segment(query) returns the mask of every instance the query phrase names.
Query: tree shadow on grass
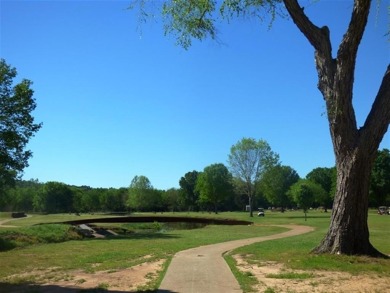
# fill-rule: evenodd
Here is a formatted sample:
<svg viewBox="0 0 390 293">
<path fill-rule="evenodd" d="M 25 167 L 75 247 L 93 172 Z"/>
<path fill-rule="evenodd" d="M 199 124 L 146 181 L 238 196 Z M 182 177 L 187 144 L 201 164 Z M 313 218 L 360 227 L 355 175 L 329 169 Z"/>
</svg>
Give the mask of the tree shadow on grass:
<svg viewBox="0 0 390 293">
<path fill-rule="evenodd" d="M 1 235 L 0 238 L 0 252 L 5 251 L 11 250 L 15 248 L 16 248 L 16 244 L 11 241 L 10 240 L 1 238 Z"/>
<path fill-rule="evenodd" d="M 69 287 L 65 287 L 54 285 L 47 285 L 28 283 L 14 284 L 4 283 L 0 282 L 0 292 L 15 293 L 75 293 L 123 293 L 124 291 L 110 290 L 112 289 L 99 288 L 85 289 L 73 287 L 73 288 Z M 125 291 L 125 292 L 130 293 L 150 293 L 154 292 L 163 293 L 178 293 L 173 291 L 165 290 L 149 290 L 145 291 Z"/>
</svg>

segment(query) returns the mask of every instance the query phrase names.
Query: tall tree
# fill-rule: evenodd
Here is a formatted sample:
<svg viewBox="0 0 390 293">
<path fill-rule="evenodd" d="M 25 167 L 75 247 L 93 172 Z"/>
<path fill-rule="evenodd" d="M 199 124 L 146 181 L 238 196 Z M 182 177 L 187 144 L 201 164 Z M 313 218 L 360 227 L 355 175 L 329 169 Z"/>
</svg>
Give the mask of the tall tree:
<svg viewBox="0 0 390 293">
<path fill-rule="evenodd" d="M 271 150 L 271 148 L 267 142 L 261 139 L 257 141 L 252 138 L 243 138 L 231 147 L 229 156 L 228 157 L 228 161 L 231 173 L 243 183 L 239 185 L 242 186 L 244 192 L 248 197 L 248 201 L 250 216 L 253 217 L 253 197 L 255 193 L 255 184 L 260 178 L 267 168 L 269 168 L 279 163 L 279 156 Z"/>
<path fill-rule="evenodd" d="M 369 232 L 367 223 L 370 176 L 377 149 L 387 130 L 390 122 L 390 67 L 388 63 L 371 109 L 362 127 L 358 127 L 353 104 L 353 90 L 356 60 L 359 46 L 366 27 L 372 2 L 371 0 L 354 0 L 349 24 L 334 57 L 333 54 L 329 28 L 327 26 L 319 27 L 308 17 L 298 0 L 273 0 L 265 1 L 223 0 L 219 9 L 222 17 L 229 18 L 236 16 L 256 15 L 260 20 L 265 13 L 270 13 L 273 19 L 280 10 L 286 9 L 293 22 L 313 47 L 318 79 L 318 87 L 325 101 L 327 117 L 336 160 L 337 176 L 336 191 L 330 225 L 325 237 L 314 251 L 318 253 L 349 254 L 362 254 L 376 256 L 384 256 L 373 247 L 369 240 Z M 214 24 L 218 19 L 216 12 L 217 1 L 213 0 L 192 1 L 182 0 L 163 1 L 163 12 L 165 23 L 166 33 L 172 33 L 176 35 L 178 43 L 186 48 L 190 47 L 192 38 L 201 40 L 207 37 L 216 38 L 217 34 Z"/>
<path fill-rule="evenodd" d="M 30 139 L 41 128 L 41 124 L 34 123 L 34 119 L 32 113 L 36 107 L 36 103 L 33 97 L 33 91 L 31 88 L 32 82 L 26 79 L 15 85 L 13 83 L 17 73 L 16 69 L 7 64 L 4 59 L 0 59 L 0 192 L 7 186 L 13 186 L 15 181 L 28 165 L 28 161 L 32 154 L 31 150 L 25 150 L 26 146 Z"/>
<path fill-rule="evenodd" d="M 233 194 L 232 176 L 228 169 L 227 169 L 225 165 L 218 163 L 205 167 L 204 171 L 199 175 L 197 180 L 196 189 L 200 195 L 199 200 L 204 203 L 208 203 L 212 204 L 215 213 L 218 213 L 218 206 L 223 200 L 227 196 Z"/>
<path fill-rule="evenodd" d="M 287 194 L 291 186 L 295 183 L 300 179 L 298 174 L 295 170 L 288 166 L 277 165 L 267 170 L 264 174 L 259 183 L 259 188 L 269 202 L 274 205 L 282 208 L 282 210 L 290 204 L 290 199 Z"/>
<path fill-rule="evenodd" d="M 162 201 L 161 192 L 153 188 L 152 184 L 146 176 L 136 176 L 133 178 L 129 188 L 129 196 L 127 202 L 127 206 L 135 210 L 142 211 L 156 211 L 161 208 Z"/>
<path fill-rule="evenodd" d="M 100 207 L 102 211 L 114 211 L 116 212 L 125 210 L 123 198 L 124 192 L 126 193 L 126 191 L 119 189 L 110 188 L 108 189 L 100 189 L 99 197 Z"/>
<path fill-rule="evenodd" d="M 291 198 L 298 206 L 300 208 L 304 211 L 305 215 L 305 221 L 306 221 L 308 209 L 312 206 L 314 202 L 316 197 L 323 197 L 326 192 L 320 185 L 316 183 L 306 179 L 301 179 L 290 187 L 288 194 Z"/>
<path fill-rule="evenodd" d="M 196 185 L 197 177 L 198 179 L 199 172 L 195 171 L 188 172 L 182 177 L 181 178 L 179 182 L 181 194 L 184 198 L 185 205 L 187 206 L 189 211 L 193 211 L 193 210 L 197 209 L 197 203 L 199 196 L 195 189 Z"/>
<path fill-rule="evenodd" d="M 171 188 L 162 193 L 162 199 L 164 207 L 169 210 L 173 212 L 178 211 L 180 208 L 182 203 L 182 199 L 180 196 L 180 190 L 175 188 Z"/>
<path fill-rule="evenodd" d="M 7 202 L 12 208 L 12 210 L 24 211 L 26 212 L 33 211 L 33 199 L 36 194 L 41 190 L 42 186 L 38 181 L 32 179 L 28 181 L 17 181 L 15 187 L 8 190 L 9 196 L 9 202 Z"/>
<path fill-rule="evenodd" d="M 61 213 L 68 212 L 72 211 L 73 205 L 73 191 L 70 187 L 63 183 L 57 182 L 46 182 L 42 187 L 40 191 L 36 196 L 35 200 L 40 202 L 36 207 L 38 211 L 50 213 Z"/>
<path fill-rule="evenodd" d="M 336 183 L 336 172 L 335 168 L 324 168 L 318 167 L 309 172 L 306 177 L 307 179 L 320 185 L 326 192 L 322 197 L 317 197 L 316 200 L 318 203 L 324 206 L 325 212 L 327 211 L 327 208 L 331 207 L 332 201 L 334 197 L 334 187 Z"/>
</svg>

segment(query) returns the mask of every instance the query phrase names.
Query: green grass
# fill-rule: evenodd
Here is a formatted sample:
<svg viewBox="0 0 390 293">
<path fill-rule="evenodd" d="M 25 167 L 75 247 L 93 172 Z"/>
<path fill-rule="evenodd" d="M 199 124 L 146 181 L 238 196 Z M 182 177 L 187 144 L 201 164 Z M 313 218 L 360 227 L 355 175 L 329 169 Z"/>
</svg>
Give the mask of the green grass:
<svg viewBox="0 0 390 293">
<path fill-rule="evenodd" d="M 390 228 L 389 230 L 390 222 L 390 215 L 378 215 L 376 211 L 371 211 L 368 220 L 370 234 L 370 238 L 373 245 L 382 252 L 386 254 L 390 255 Z"/>
<path fill-rule="evenodd" d="M 241 289 L 245 292 L 252 292 L 256 291 L 252 288 L 258 284 L 258 280 L 252 276 L 244 273 L 240 271 L 237 267 L 237 263 L 234 258 L 233 258 L 229 255 L 225 255 L 225 259 L 235 277 L 240 285 Z"/>
<path fill-rule="evenodd" d="M 360 274 L 376 274 L 388 278 L 390 277 L 390 260 L 386 259 L 377 259 L 360 256 L 328 255 L 321 255 L 311 254 L 310 251 L 317 246 L 328 230 L 330 214 L 313 211 L 309 212 L 307 221 L 305 223 L 302 212 L 273 213 L 268 213 L 264 219 L 255 221 L 270 225 L 286 223 L 287 224 L 298 224 L 312 226 L 316 228 L 314 232 L 292 237 L 276 240 L 258 243 L 236 249 L 224 257 L 230 265 L 235 262 L 232 255 L 236 254 L 240 254 L 250 263 L 260 265 L 267 261 L 272 261 L 282 263 L 287 269 L 308 271 L 309 275 L 311 271 L 316 270 L 338 271 L 345 272 L 355 275 Z M 377 215 L 375 211 L 370 211 L 369 216 L 370 237 L 371 243 L 383 253 L 390 255 L 390 230 L 388 229 L 390 222 L 390 217 Z M 252 282 L 251 278 L 233 268 L 232 270 L 239 282 L 245 292 L 251 292 L 251 290 L 245 288 L 248 283 Z"/>
<path fill-rule="evenodd" d="M 76 220 L 89 219 L 98 218 L 111 217 L 115 217 L 114 215 L 104 214 L 90 214 L 86 213 L 84 214 L 80 214 L 80 216 L 76 216 L 75 214 L 47 214 L 49 215 L 41 214 L 31 214 L 28 213 L 26 214 L 32 216 L 30 217 L 20 218 L 14 221 L 7 222 L 7 225 L 10 225 L 20 227 L 28 227 L 33 225 L 49 223 L 59 223 L 67 221 Z M 11 213 L 0 213 L 0 218 L 11 218 Z"/>
<path fill-rule="evenodd" d="M 297 269 L 305 271 L 321 270 L 349 272 L 353 274 L 378 274 L 385 277 L 390 277 L 390 261 L 363 257 L 357 257 L 322 255 L 315 255 L 309 253 L 320 241 L 328 229 L 330 214 L 310 211 L 306 222 L 302 211 L 279 213 L 273 213 L 266 210 L 266 217 L 249 218 L 247 213 L 222 213 L 217 215 L 205 213 L 174 213 L 175 216 L 230 218 L 255 221 L 256 226 L 219 226 L 211 225 L 200 229 L 190 230 L 177 230 L 161 229 L 160 223 L 139 224 L 135 225 L 107 224 L 128 229 L 143 230 L 142 233 L 132 233 L 114 238 L 104 239 L 95 239 L 73 240 L 62 242 L 55 241 L 54 230 L 61 231 L 60 225 L 53 225 L 31 226 L 40 223 L 51 223 L 93 217 L 101 217 L 102 215 L 84 215 L 78 216 L 65 214 L 59 215 L 34 215 L 30 218 L 8 222 L 7 225 L 19 226 L 19 228 L 0 228 L 0 233 L 14 232 L 19 231 L 31 236 L 52 239 L 47 241 L 39 241 L 30 245 L 0 253 L 0 261 L 2 268 L 0 272 L 0 283 L 11 281 L 4 281 L 7 276 L 33 270 L 45 270 L 55 268 L 62 272 L 75 269 L 82 269 L 88 272 L 93 272 L 97 270 L 116 270 L 133 266 L 140 263 L 162 259 L 168 260 L 157 281 L 144 290 L 151 290 L 158 287 L 171 257 L 178 251 L 202 245 L 216 243 L 231 240 L 261 236 L 279 233 L 286 229 L 267 225 L 299 224 L 315 227 L 315 231 L 307 234 L 271 241 L 258 243 L 237 249 L 230 254 L 243 254 L 252 264 L 260 264 L 266 261 L 275 261 L 283 264 L 290 269 Z M 384 253 L 390 254 L 390 216 L 379 216 L 374 211 L 370 211 L 369 222 L 372 244 Z M 235 262 L 231 255 L 224 256 L 245 292 L 250 292 L 257 281 L 252 275 L 241 273 L 235 266 Z M 304 277 L 298 274 L 289 276 L 295 278 Z M 34 282 L 34 280 L 22 280 L 18 282 Z M 1 218 L 7 217 L 0 213 Z"/>
<path fill-rule="evenodd" d="M 11 218 L 11 213 L 4 212 L 0 212 L 0 218 L 1 220 L 9 218 Z"/>
<path fill-rule="evenodd" d="M 18 247 L 23 247 L 35 244 L 52 243 L 57 243 L 76 239 L 80 240 L 82 237 L 77 233 L 75 229 L 68 225 L 58 224 L 45 224 L 41 225 L 29 227 L 16 228 L 0 229 L 0 251 L 4 251 Z"/>
<path fill-rule="evenodd" d="M 99 270 L 117 269 L 126 268 L 144 262 L 144 255 L 152 255 L 149 261 L 160 259 L 168 259 L 177 251 L 202 245 L 216 243 L 225 241 L 264 235 L 268 235 L 285 230 L 280 228 L 268 227 L 244 226 L 217 226 L 211 225 L 200 229 L 192 230 L 178 230 L 161 233 L 152 232 L 136 233 L 109 239 L 88 239 L 81 241 L 70 241 L 59 243 L 52 243 L 28 246 L 22 249 L 13 250 L 0 253 L 0 261 L 2 264 L 2 269 L 0 272 L 0 278 L 23 271 L 27 271 L 35 268 L 44 269 L 54 267 L 60 267 L 64 269 L 83 269 L 91 272 L 95 270 L 94 264 L 100 263 Z"/>
</svg>

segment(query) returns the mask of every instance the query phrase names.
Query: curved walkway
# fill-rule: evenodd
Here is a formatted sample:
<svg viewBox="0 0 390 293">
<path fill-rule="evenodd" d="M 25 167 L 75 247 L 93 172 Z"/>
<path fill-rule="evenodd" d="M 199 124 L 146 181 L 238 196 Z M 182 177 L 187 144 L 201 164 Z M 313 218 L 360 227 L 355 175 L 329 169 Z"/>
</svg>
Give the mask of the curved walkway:
<svg viewBox="0 0 390 293">
<path fill-rule="evenodd" d="M 16 218 L 8 218 L 0 221 L 0 229 L 1 227 L 8 228 L 13 228 L 18 226 L 10 225 L 4 225 L 4 224 L 9 222 L 12 221 L 24 219 L 29 217 L 33 217 L 30 215 L 26 215 L 26 217 Z"/>
<path fill-rule="evenodd" d="M 223 258 L 223 254 L 236 248 L 254 243 L 294 236 L 310 232 L 315 229 L 307 226 L 289 225 L 274 225 L 287 228 L 292 230 L 281 233 L 267 236 L 238 240 L 203 246 L 179 252 L 174 256 L 165 276 L 158 291 L 160 293 L 233 293 L 242 292 L 238 283 L 226 262 Z"/>
</svg>

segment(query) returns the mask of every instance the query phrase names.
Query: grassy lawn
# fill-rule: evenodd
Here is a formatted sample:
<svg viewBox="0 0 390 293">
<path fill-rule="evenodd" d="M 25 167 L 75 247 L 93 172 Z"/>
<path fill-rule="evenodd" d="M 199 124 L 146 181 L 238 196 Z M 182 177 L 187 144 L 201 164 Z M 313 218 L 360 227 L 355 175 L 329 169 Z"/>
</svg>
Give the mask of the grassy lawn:
<svg viewBox="0 0 390 293">
<path fill-rule="evenodd" d="M 130 267 L 146 261 L 151 261 L 161 259 L 169 260 L 178 251 L 202 245 L 238 239 L 269 235 L 282 232 L 284 228 L 267 225 L 295 224 L 312 226 L 317 229 L 313 232 L 299 236 L 259 243 L 236 249 L 232 254 L 250 255 L 251 260 L 255 263 L 263 261 L 275 261 L 280 262 L 293 269 L 314 270 L 319 268 L 323 270 L 350 272 L 354 274 L 371 273 L 381 274 L 385 277 L 390 277 L 390 260 L 374 260 L 362 257 L 331 256 L 325 255 L 313 255 L 309 253 L 321 240 L 328 228 L 330 213 L 310 212 L 305 222 L 303 212 L 297 212 L 275 213 L 267 212 L 265 217 L 250 219 L 246 213 L 222 213 L 217 215 L 205 213 L 175 213 L 176 216 L 231 218 L 243 220 L 252 220 L 257 225 L 249 226 L 222 226 L 210 225 L 203 228 L 191 230 L 162 230 L 158 232 L 145 229 L 142 233 L 133 233 L 116 237 L 103 239 L 86 239 L 52 243 L 53 239 L 59 239 L 51 230 L 62 230 L 64 225 L 55 225 L 31 226 L 40 223 L 52 223 L 83 218 L 102 217 L 102 215 L 36 215 L 20 220 L 7 222 L 7 225 L 14 225 L 18 228 L 0 228 L 0 236 L 8 231 L 23 231 L 37 235 L 43 239 L 35 244 L 0 252 L 0 293 L 2 284 L 7 276 L 35 270 L 41 270 L 56 268 L 64 272 L 68 270 L 79 269 L 89 272 L 95 271 L 98 263 L 98 270 L 115 270 Z M 390 254 L 390 216 L 379 216 L 373 210 L 369 216 L 369 223 L 371 235 L 371 242 L 381 251 L 386 254 Z M 242 285 L 250 285 L 252 277 L 239 273 L 234 267 L 234 261 L 231 256 L 225 257 Z M 34 280 L 19 278 L 18 282 L 34 282 Z M 5 219 L 7 215 L 0 213 L 0 218 Z M 159 284 L 155 283 L 149 289 L 156 288 Z M 119 226 L 130 228 L 125 224 L 116 224 Z M 293 277 L 300 278 L 301 274 Z"/>
<path fill-rule="evenodd" d="M 354 275 L 361 274 L 375 274 L 385 278 L 390 278 L 390 260 L 353 256 L 317 255 L 309 253 L 321 240 L 327 231 L 329 224 L 330 213 L 321 213 L 313 211 L 308 214 L 306 223 L 303 218 L 302 212 L 287 212 L 283 214 L 268 213 L 264 219 L 257 219 L 256 222 L 261 222 L 265 224 L 296 224 L 312 226 L 316 228 L 314 232 L 298 236 L 265 242 L 257 243 L 236 249 L 228 255 L 225 258 L 245 292 L 251 292 L 251 288 L 256 282 L 252 276 L 241 272 L 236 269 L 236 262 L 231 255 L 242 255 L 252 264 L 257 265 L 266 262 L 272 261 L 283 264 L 287 268 L 307 271 L 309 273 L 316 270 L 324 270 L 338 272 L 346 272 Z M 383 253 L 390 255 L 390 217 L 377 215 L 375 211 L 370 211 L 369 215 L 370 239 L 372 244 Z M 294 274 L 287 276 L 290 278 L 298 280 L 308 273 Z M 281 275 L 277 278 L 288 278 Z"/>
<path fill-rule="evenodd" d="M 56 223 L 74 220 L 91 219 L 95 218 L 114 217 L 114 215 L 104 214 L 90 214 L 86 213 L 84 214 L 80 214 L 80 216 L 75 216 L 77 215 L 73 214 L 51 214 L 47 215 L 43 214 L 27 214 L 32 217 L 18 218 L 18 220 L 7 223 L 9 225 L 20 227 L 27 227 L 38 224 L 52 223 Z M 0 212 L 0 220 L 11 219 L 11 213 Z"/>
<path fill-rule="evenodd" d="M 69 215 L 38 215 L 26 219 L 8 222 L 7 225 L 17 225 L 17 228 L 0 228 L 0 236 L 7 232 L 22 233 L 26 235 L 34 235 L 39 238 L 40 243 L 0 252 L 0 261 L 2 269 L 0 271 L 0 293 L 1 291 L 1 283 L 8 283 L 4 279 L 8 276 L 31 271 L 46 270 L 54 268 L 63 272 L 70 270 L 81 269 L 87 272 L 94 272 L 97 268 L 96 264 L 99 264 L 98 270 L 117 270 L 130 267 L 146 261 L 152 261 L 160 259 L 170 260 L 173 255 L 178 251 L 203 245 L 244 238 L 273 234 L 286 230 L 282 228 L 255 226 L 222 226 L 210 225 L 203 228 L 191 230 L 164 230 L 157 232 L 146 229 L 140 232 L 106 239 L 90 239 L 76 240 L 54 243 L 42 243 L 48 239 L 57 239 L 63 230 L 65 225 L 51 224 L 49 223 L 71 220 L 73 216 Z M 19 277 L 11 282 L 24 283 L 34 283 L 35 279 Z M 116 227 L 128 227 L 140 228 L 141 224 L 117 224 Z M 46 223 L 45 225 L 31 226 L 40 222 Z M 159 284 L 152 284 L 152 289 L 156 288 Z M 224 215 L 217 217 L 226 218 L 231 216 Z M 152 222 L 149 226 L 153 226 Z M 116 224 L 108 224 L 111 226 Z"/>
</svg>

